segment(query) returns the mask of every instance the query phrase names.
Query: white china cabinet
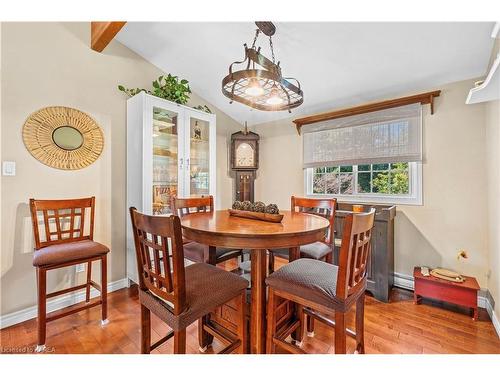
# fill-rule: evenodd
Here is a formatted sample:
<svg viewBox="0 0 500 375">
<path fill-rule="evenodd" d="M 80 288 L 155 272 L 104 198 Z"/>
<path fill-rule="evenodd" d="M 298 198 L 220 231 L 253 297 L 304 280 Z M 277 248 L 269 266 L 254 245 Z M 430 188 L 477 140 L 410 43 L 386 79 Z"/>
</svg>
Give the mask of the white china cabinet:
<svg viewBox="0 0 500 375">
<path fill-rule="evenodd" d="M 127 271 L 129 280 L 137 281 L 134 243 L 128 208 L 134 206 L 141 212 L 151 215 L 168 215 L 172 213 L 171 200 L 173 196 L 186 197 L 216 194 L 216 115 L 203 112 L 144 93 L 140 93 L 128 99 L 127 104 Z"/>
</svg>

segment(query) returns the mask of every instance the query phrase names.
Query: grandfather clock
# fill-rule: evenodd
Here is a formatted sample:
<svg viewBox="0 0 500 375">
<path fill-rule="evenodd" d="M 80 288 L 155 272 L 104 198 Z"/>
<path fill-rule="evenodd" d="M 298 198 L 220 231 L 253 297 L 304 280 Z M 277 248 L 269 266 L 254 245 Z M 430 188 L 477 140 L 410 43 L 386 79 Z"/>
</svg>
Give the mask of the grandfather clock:
<svg viewBox="0 0 500 375">
<path fill-rule="evenodd" d="M 245 130 L 231 134 L 231 167 L 235 172 L 235 200 L 243 201 L 247 200 L 253 202 L 254 200 L 254 181 L 256 177 L 256 171 L 258 168 L 259 157 L 258 159 L 259 135 L 253 132 L 248 131 L 247 125 L 245 123 Z"/>
</svg>

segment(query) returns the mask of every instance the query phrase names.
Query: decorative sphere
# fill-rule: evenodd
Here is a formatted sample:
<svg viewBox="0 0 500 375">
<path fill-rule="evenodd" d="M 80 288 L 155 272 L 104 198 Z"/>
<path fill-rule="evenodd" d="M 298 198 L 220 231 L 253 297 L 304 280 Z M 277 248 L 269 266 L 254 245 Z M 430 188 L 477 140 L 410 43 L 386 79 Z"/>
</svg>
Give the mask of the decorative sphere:
<svg viewBox="0 0 500 375">
<path fill-rule="evenodd" d="M 242 210 L 242 202 L 240 201 L 235 201 L 232 206 L 233 209 L 238 210 Z"/>
<path fill-rule="evenodd" d="M 277 205 L 275 204 L 270 204 L 266 206 L 265 212 L 271 214 L 279 214 L 279 209 Z"/>
<path fill-rule="evenodd" d="M 262 202 L 260 201 L 256 201 L 254 205 L 254 210 L 255 212 L 259 212 L 264 213 L 266 209 L 266 205 Z"/>
<path fill-rule="evenodd" d="M 242 210 L 248 211 L 252 211 L 253 209 L 253 204 L 249 201 L 243 201 L 242 204 Z"/>
</svg>

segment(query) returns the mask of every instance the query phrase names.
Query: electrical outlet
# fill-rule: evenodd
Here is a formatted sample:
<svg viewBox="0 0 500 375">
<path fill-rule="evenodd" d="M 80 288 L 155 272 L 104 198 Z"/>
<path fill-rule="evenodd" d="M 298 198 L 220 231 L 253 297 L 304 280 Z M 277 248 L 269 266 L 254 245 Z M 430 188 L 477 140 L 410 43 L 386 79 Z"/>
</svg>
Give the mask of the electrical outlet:
<svg viewBox="0 0 500 375">
<path fill-rule="evenodd" d="M 79 264 L 75 266 L 77 267 L 75 268 L 77 273 L 84 272 L 85 270 L 85 265 L 83 264 Z"/>
</svg>

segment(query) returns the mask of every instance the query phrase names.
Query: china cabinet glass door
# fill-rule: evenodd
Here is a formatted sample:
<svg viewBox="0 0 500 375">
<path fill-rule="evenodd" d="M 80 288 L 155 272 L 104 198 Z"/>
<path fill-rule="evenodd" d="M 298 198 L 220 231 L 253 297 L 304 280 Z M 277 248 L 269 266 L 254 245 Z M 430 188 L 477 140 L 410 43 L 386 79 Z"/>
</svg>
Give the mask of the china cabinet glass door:
<svg viewBox="0 0 500 375">
<path fill-rule="evenodd" d="M 155 215 L 167 215 L 172 213 L 171 201 L 172 197 L 178 195 L 179 185 L 179 159 L 179 155 L 181 151 L 179 146 L 182 141 L 182 132 L 180 128 L 180 118 L 178 113 L 164 108 L 153 106 L 152 133 L 152 142 L 153 146 L 152 165 L 152 213 Z"/>
<path fill-rule="evenodd" d="M 194 196 L 209 195 L 211 192 L 211 178 L 210 173 L 216 172 L 211 170 L 211 155 L 210 142 L 213 135 L 211 123 L 211 118 L 207 116 L 205 119 L 202 114 L 196 113 L 190 113 L 186 118 L 189 135 L 187 140 L 189 153 L 186 162 L 186 170 L 188 173 L 186 184 L 189 190 L 189 195 Z"/>
</svg>

